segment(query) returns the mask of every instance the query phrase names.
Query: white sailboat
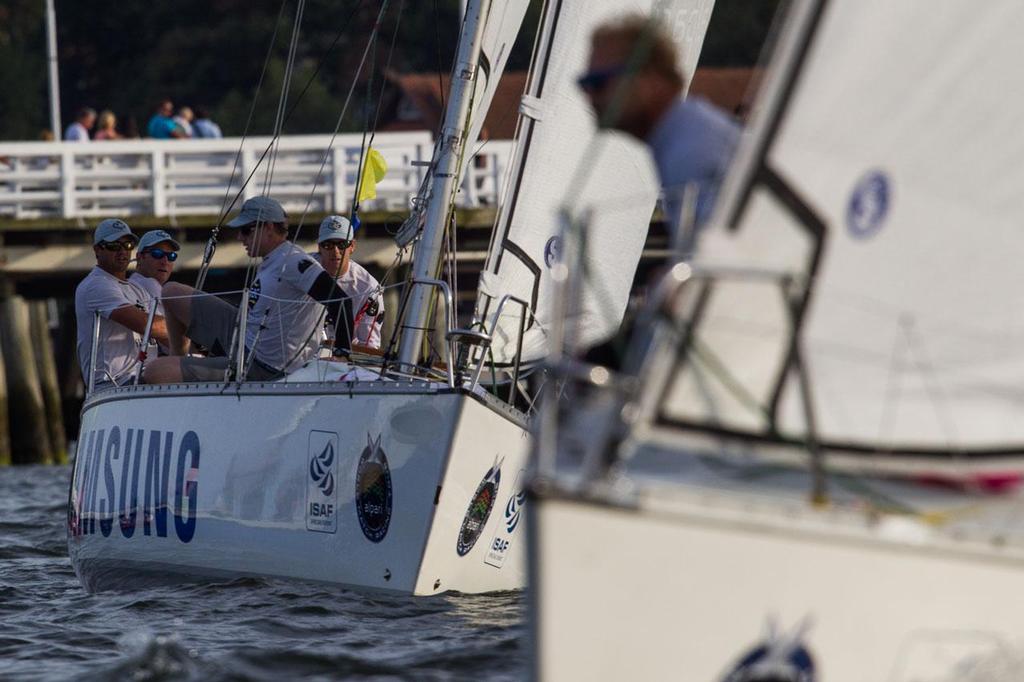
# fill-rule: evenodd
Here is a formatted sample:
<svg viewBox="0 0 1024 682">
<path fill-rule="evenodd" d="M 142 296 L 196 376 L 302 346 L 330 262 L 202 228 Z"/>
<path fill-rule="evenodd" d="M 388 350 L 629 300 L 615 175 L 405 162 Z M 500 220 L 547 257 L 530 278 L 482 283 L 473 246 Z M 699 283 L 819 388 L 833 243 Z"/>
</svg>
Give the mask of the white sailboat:
<svg viewBox="0 0 1024 682">
<path fill-rule="evenodd" d="M 444 122 L 424 191 L 398 240 L 400 249 L 414 243 L 415 261 L 404 303 L 395 358 L 354 357 L 350 362 L 316 359 L 279 381 L 152 386 L 132 385 L 91 393 L 85 403 L 69 502 L 69 553 L 76 572 L 87 587 L 98 589 L 144 581 L 204 577 L 266 576 L 328 582 L 425 596 L 446 591 L 479 592 L 520 588 L 526 583 L 522 513 L 530 415 L 521 405 L 517 357 L 539 357 L 519 352 L 519 334 L 496 334 L 496 321 L 542 331 L 541 298 L 491 288 L 488 308 L 470 329 L 456 329 L 451 286 L 440 277 L 452 204 L 461 169 L 469 162 L 490 100 L 529 1 L 495 3 L 475 0 L 467 9 Z M 630 8 L 609 0 L 601 2 L 552 2 L 546 13 L 524 110 L 534 119 L 520 126 L 537 136 L 519 135 L 520 155 L 535 155 L 556 172 L 540 190 L 530 183 L 531 168 L 521 163 L 508 182 L 534 188 L 532 194 L 511 193 L 500 209 L 513 235 L 558 233 L 555 199 L 565 196 L 578 146 L 595 134 L 594 120 L 576 117 L 570 138 L 547 135 L 536 111 L 543 85 L 578 101 L 572 81 L 583 68 L 590 26 L 601 17 Z M 441 362 L 425 369 L 421 350 L 436 305 L 446 321 Z M 635 268 L 655 199 L 652 193 L 635 226 L 636 258 L 619 267 Z M 543 263 L 545 238 L 536 243 L 521 238 L 519 251 L 534 263 Z M 616 173 L 617 158 L 598 162 L 598 175 Z M 530 205 L 528 231 L 517 228 Z M 483 353 L 498 338 L 496 359 Z M 513 242 L 496 239 L 495 253 Z"/>
<path fill-rule="evenodd" d="M 1020 487 L 1024 461 L 1024 353 L 1024 303 L 1017 273 L 1022 252 L 1019 129 L 1024 102 L 1013 88 L 1024 9 L 1018 2 L 975 3 L 871 0 L 800 0 L 790 9 L 757 110 L 693 263 L 676 265 L 662 282 L 637 338 L 653 339 L 621 374 L 573 369 L 579 400 L 542 422 L 540 474 L 532 485 L 531 558 L 537 677 L 543 679 L 843 680 L 1018 680 L 1024 621 L 1019 587 L 1024 583 L 1024 499 Z M 612 426 L 583 432 L 581 423 Z"/>
</svg>

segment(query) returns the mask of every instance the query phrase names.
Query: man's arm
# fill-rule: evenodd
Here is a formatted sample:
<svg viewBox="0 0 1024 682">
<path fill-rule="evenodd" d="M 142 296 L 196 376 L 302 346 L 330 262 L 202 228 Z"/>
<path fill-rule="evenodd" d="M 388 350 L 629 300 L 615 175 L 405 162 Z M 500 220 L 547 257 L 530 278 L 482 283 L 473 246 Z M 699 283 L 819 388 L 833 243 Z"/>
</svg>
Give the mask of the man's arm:
<svg viewBox="0 0 1024 682">
<path fill-rule="evenodd" d="M 321 269 L 319 274 L 307 291 L 308 295 L 324 305 L 327 310 L 327 317 L 329 325 L 337 331 L 334 338 L 334 349 L 336 353 L 347 355 L 351 352 L 351 336 L 353 324 L 352 301 L 341 290 L 334 279 L 325 271 Z"/>
<path fill-rule="evenodd" d="M 149 315 L 134 305 L 126 305 L 113 310 L 110 314 L 110 319 L 139 334 L 143 335 Z M 162 316 L 155 315 L 150 335 L 153 340 L 166 346 L 169 342 L 165 320 Z"/>
</svg>

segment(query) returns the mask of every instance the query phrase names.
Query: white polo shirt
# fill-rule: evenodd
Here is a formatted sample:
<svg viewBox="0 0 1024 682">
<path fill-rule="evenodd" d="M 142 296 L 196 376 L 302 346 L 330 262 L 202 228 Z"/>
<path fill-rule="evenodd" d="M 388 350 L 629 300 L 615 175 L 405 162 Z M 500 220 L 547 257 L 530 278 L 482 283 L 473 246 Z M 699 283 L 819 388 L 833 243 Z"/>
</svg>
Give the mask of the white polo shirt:
<svg viewBox="0 0 1024 682">
<path fill-rule="evenodd" d="M 162 286 L 156 279 L 142 275 L 141 273 L 135 271 L 128 277 L 128 281 L 135 285 L 149 295 L 151 299 L 157 301 L 157 315 L 164 316 L 164 308 L 161 301 L 162 291 Z"/>
<path fill-rule="evenodd" d="M 78 286 L 75 293 L 75 304 L 77 327 L 77 348 L 80 366 L 87 386 L 89 381 L 88 370 L 92 349 L 94 314 L 99 311 L 100 321 L 95 378 L 96 382 L 114 381 L 123 382 L 128 376 L 138 356 L 139 336 L 126 327 L 108 318 L 115 309 L 134 305 L 145 312 L 149 295 L 130 282 L 119 279 L 98 267 L 93 268 Z"/>
<path fill-rule="evenodd" d="M 324 307 L 306 293 L 323 270 L 319 263 L 292 242 L 286 240 L 263 259 L 249 295 L 246 331 L 246 343 L 258 360 L 276 370 L 290 371 L 314 356 L 319 342 L 319 335 L 314 333 Z"/>
<path fill-rule="evenodd" d="M 350 259 L 348 271 L 336 279 L 343 293 L 352 297 L 355 332 L 351 342 L 375 348 L 380 348 L 381 342 L 380 330 L 384 319 L 384 306 L 379 282 L 363 267 Z"/>
</svg>

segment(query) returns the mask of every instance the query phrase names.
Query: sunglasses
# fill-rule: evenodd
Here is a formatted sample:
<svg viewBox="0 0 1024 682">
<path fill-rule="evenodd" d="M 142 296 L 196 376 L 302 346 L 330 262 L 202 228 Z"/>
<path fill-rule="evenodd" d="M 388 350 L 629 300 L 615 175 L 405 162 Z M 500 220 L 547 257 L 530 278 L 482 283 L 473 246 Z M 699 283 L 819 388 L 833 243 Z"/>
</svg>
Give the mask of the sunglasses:
<svg viewBox="0 0 1024 682">
<path fill-rule="evenodd" d="M 320 243 L 320 246 L 326 250 L 332 250 L 336 248 L 341 251 L 345 251 L 351 246 L 352 242 L 344 240 L 327 240 Z"/>
<path fill-rule="evenodd" d="M 166 258 L 170 262 L 176 261 L 178 257 L 178 253 L 175 251 L 166 251 L 160 248 L 154 248 L 142 252 L 148 254 L 155 259 L 159 259 Z"/>
<path fill-rule="evenodd" d="M 115 252 L 120 251 L 132 251 L 135 247 L 135 243 L 130 241 L 116 241 L 114 242 L 103 242 L 98 245 L 101 248 L 107 251 Z"/>
<path fill-rule="evenodd" d="M 596 92 L 604 89 L 613 78 L 623 75 L 627 70 L 625 66 L 621 65 L 587 72 L 577 78 L 576 82 L 579 88 L 586 92 Z"/>
</svg>

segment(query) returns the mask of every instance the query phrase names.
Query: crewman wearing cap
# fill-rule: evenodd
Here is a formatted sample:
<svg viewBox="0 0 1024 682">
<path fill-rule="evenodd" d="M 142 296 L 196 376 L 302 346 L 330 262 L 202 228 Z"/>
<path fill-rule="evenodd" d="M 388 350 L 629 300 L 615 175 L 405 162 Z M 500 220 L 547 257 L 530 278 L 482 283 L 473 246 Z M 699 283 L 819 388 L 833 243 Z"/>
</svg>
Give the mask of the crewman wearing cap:
<svg viewBox="0 0 1024 682">
<path fill-rule="evenodd" d="M 138 342 L 147 325 L 149 296 L 127 280 L 127 270 L 132 251 L 138 240 L 125 221 L 112 218 L 101 221 L 94 232 L 94 251 L 96 265 L 76 288 L 75 297 L 77 328 L 77 347 L 80 364 L 87 386 L 89 382 L 89 369 L 92 352 L 94 321 L 99 312 L 99 328 L 94 377 L 95 385 L 124 383 L 130 378 L 139 354 Z M 162 317 L 157 316 L 152 324 L 151 337 L 160 343 L 168 343 L 167 330 Z"/>
<path fill-rule="evenodd" d="M 354 317 L 353 343 L 376 349 L 380 348 L 381 342 L 380 329 L 385 315 L 380 284 L 366 269 L 351 259 L 356 247 L 355 231 L 348 218 L 338 215 L 331 215 L 324 219 L 320 225 L 318 237 L 318 253 L 320 263 L 329 274 L 334 275 L 342 292 L 352 298 Z"/>
<path fill-rule="evenodd" d="M 144 234 L 138 243 L 136 258 L 136 270 L 129 276 L 128 281 L 143 289 L 157 302 L 157 314 L 163 316 L 164 310 L 161 300 L 161 292 L 163 285 L 167 283 L 173 271 L 181 246 L 169 233 L 163 230 L 153 230 Z"/>
<path fill-rule="evenodd" d="M 280 378 L 313 357 L 319 341 L 319 323 L 323 305 L 327 307 L 329 320 L 342 320 L 337 325 L 341 333 L 334 337 L 334 352 L 345 356 L 350 350 L 350 332 L 352 325 L 352 301 L 341 295 L 334 280 L 315 259 L 288 239 L 287 216 L 282 206 L 271 197 L 261 196 L 247 199 L 238 215 L 225 226 L 236 229 L 249 257 L 262 259 L 248 295 L 245 335 L 246 379 L 260 381 Z M 215 296 L 205 295 L 184 284 L 169 281 L 162 289 L 170 342 L 170 356 L 158 358 L 147 364 L 144 377 L 148 383 L 223 381 L 231 360 L 232 338 L 240 314 L 236 307 Z M 200 344 L 209 351 L 206 357 L 185 356 L 191 340 Z"/>
</svg>

